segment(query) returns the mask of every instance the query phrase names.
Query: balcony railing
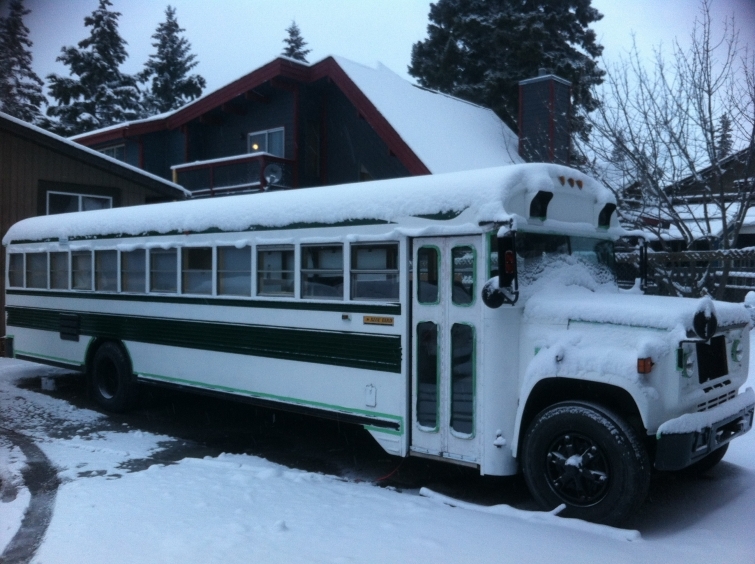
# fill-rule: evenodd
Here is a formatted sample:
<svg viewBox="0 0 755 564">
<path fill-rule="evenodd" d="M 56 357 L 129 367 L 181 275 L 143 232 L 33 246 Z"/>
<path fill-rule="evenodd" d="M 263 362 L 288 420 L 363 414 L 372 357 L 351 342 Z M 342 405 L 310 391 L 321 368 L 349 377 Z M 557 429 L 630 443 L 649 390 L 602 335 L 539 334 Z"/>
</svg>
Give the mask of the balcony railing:
<svg viewBox="0 0 755 564">
<path fill-rule="evenodd" d="M 245 192 L 252 192 L 278 188 L 294 188 L 295 161 L 259 152 L 172 166 L 173 181 L 190 191 L 194 197 L 205 197 Z"/>
</svg>

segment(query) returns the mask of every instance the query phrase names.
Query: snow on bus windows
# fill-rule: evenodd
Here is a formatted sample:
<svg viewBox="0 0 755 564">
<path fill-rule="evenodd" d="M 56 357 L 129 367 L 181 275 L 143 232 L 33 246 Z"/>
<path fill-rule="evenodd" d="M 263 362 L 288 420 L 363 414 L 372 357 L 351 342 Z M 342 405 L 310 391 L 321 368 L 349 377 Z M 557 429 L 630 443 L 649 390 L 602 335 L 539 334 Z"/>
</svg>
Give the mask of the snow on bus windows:
<svg viewBox="0 0 755 564">
<path fill-rule="evenodd" d="M 210 247 L 200 247 L 196 248 L 188 247 L 182 249 L 182 293 L 189 294 L 203 294 L 208 295 L 212 294 L 212 259 L 213 249 Z"/>
<path fill-rule="evenodd" d="M 292 245 L 272 247 L 258 247 L 257 258 L 257 295 L 285 296 L 294 297 L 294 249 Z"/>
<path fill-rule="evenodd" d="M 399 300 L 398 243 L 392 243 L 375 245 L 352 245 L 351 250 L 351 299 Z"/>
</svg>

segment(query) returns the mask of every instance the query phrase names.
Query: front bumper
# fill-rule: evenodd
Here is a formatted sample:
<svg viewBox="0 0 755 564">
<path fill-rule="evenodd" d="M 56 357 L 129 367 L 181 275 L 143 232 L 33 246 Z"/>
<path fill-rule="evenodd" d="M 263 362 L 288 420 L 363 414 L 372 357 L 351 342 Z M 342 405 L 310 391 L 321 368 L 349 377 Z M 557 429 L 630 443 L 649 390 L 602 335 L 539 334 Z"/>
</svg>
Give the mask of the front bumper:
<svg viewBox="0 0 755 564">
<path fill-rule="evenodd" d="M 745 392 L 725 403 L 704 412 L 686 414 L 668 421 L 659 427 L 656 435 L 657 443 L 655 466 L 658 470 L 680 470 L 696 462 L 752 428 L 755 409 L 755 392 L 749 387 Z"/>
</svg>

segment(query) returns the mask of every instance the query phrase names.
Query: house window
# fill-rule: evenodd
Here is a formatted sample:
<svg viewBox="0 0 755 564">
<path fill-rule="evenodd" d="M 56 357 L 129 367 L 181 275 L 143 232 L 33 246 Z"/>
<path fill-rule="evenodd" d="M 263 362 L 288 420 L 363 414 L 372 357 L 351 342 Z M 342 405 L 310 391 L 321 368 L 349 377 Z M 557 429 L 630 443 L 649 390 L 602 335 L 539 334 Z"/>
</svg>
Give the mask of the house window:
<svg viewBox="0 0 755 564">
<path fill-rule="evenodd" d="M 112 198 L 110 197 L 59 192 L 47 191 L 47 215 L 73 212 L 112 208 Z"/>
<path fill-rule="evenodd" d="M 105 155 L 120 161 L 125 161 L 125 144 L 120 144 L 118 145 L 112 146 L 99 149 L 99 152 Z"/>
<path fill-rule="evenodd" d="M 249 134 L 249 153 L 265 152 L 278 157 L 284 158 L 284 128 L 279 128 L 254 132 Z"/>
</svg>

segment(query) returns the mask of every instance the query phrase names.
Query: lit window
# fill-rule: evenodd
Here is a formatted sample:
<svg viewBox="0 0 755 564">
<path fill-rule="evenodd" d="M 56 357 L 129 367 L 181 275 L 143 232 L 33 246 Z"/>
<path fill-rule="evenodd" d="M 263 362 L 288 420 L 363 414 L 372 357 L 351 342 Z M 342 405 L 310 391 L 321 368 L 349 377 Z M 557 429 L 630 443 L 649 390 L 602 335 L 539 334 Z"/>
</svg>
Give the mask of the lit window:
<svg viewBox="0 0 755 564">
<path fill-rule="evenodd" d="M 249 153 L 265 152 L 275 156 L 283 158 L 285 153 L 284 144 L 284 128 L 278 128 L 274 129 L 254 132 L 249 134 Z"/>
<path fill-rule="evenodd" d="M 79 194 L 47 191 L 47 215 L 73 212 L 112 208 L 112 198 L 103 196 L 98 196 Z"/>
</svg>

